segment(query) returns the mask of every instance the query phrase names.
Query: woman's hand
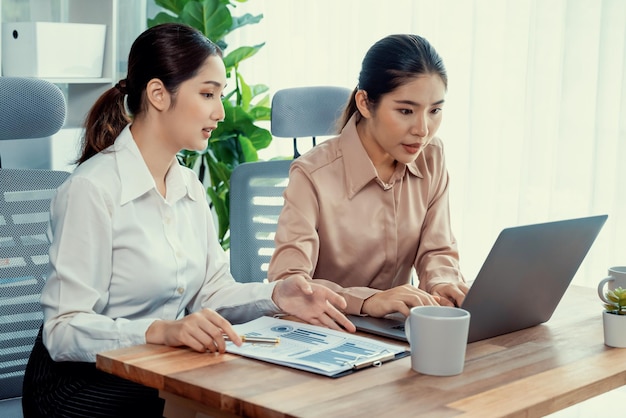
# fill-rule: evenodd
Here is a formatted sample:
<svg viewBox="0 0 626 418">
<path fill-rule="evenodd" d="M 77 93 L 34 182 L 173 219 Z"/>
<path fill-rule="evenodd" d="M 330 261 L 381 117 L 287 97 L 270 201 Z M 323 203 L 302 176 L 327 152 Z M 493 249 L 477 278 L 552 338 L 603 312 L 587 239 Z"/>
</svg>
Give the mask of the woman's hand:
<svg viewBox="0 0 626 418">
<path fill-rule="evenodd" d="M 313 283 L 300 276 L 294 276 L 277 281 L 273 292 L 272 299 L 283 312 L 297 317 L 311 324 L 324 326 L 331 329 L 355 332 L 357 328 L 345 316 L 340 310 L 345 309 L 347 304 L 344 298 L 331 290 L 321 285 Z"/>
<path fill-rule="evenodd" d="M 163 320 L 157 320 L 150 326 L 146 332 L 146 342 L 171 346 L 186 346 L 198 352 L 225 352 L 225 342 L 224 335 L 228 336 L 230 340 L 238 346 L 242 344 L 241 338 L 234 330 L 229 322 L 216 312 L 208 308 L 188 315 L 178 320 L 169 321 Z"/>
<path fill-rule="evenodd" d="M 441 283 L 436 285 L 431 289 L 431 293 L 436 296 L 440 297 L 440 304 L 446 306 L 455 306 L 459 307 L 461 306 L 470 287 L 464 282 L 454 282 L 452 283 Z"/>
<path fill-rule="evenodd" d="M 405 317 L 409 315 L 410 309 L 415 306 L 432 305 L 439 305 L 439 297 L 430 294 L 410 284 L 398 286 L 375 294 L 365 300 L 360 313 L 375 317 L 382 317 L 388 314 L 396 312 L 402 313 Z"/>
</svg>

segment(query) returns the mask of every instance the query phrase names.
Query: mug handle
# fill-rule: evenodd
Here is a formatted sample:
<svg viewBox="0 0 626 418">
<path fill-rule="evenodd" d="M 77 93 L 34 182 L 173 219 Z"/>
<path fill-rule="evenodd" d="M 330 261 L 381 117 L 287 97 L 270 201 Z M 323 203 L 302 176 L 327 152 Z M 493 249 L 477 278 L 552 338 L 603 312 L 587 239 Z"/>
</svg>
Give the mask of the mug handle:
<svg viewBox="0 0 626 418">
<path fill-rule="evenodd" d="M 611 276 L 608 276 L 601 280 L 598 285 L 597 292 L 598 290 L 598 295 L 603 302 L 608 303 L 612 303 L 608 300 L 607 300 L 604 294 L 604 290 L 605 284 L 615 279 Z"/>
<path fill-rule="evenodd" d="M 406 337 L 409 344 L 410 347 L 410 340 L 411 342 L 410 335 L 410 324 L 409 319 L 410 321 L 410 313 L 409 316 L 406 317 L 405 322 L 405 326 L 404 328 Z"/>
</svg>

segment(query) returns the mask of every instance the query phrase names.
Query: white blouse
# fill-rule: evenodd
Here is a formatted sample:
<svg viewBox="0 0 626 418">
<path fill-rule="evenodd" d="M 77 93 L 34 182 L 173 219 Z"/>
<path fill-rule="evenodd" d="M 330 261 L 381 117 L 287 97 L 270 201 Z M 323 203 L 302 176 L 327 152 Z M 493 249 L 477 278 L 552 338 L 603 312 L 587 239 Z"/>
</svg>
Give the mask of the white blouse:
<svg viewBox="0 0 626 418">
<path fill-rule="evenodd" d="M 97 352 L 145 343 L 145 331 L 157 319 L 171 320 L 182 317 L 186 310 L 196 311 L 206 307 L 214 309 L 234 323 L 247 321 L 261 315 L 278 313 L 279 309 L 271 299 L 274 284 L 257 283 L 245 284 L 235 282 L 229 271 L 228 257 L 219 245 L 205 191 L 193 171 L 174 163 L 166 176 L 167 197 L 161 197 L 127 126 L 111 147 L 82 163 L 59 189 L 51 204 L 50 251 L 50 270 L 41 298 L 44 314 L 43 341 L 54 361 L 74 361 L 95 362 Z"/>
</svg>

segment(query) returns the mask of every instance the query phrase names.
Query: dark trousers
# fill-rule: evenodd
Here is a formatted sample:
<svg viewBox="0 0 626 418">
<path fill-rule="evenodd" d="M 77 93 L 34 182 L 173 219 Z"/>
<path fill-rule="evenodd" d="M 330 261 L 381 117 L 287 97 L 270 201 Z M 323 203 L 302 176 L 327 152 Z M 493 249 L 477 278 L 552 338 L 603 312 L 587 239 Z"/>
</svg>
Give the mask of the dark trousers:
<svg viewBox="0 0 626 418">
<path fill-rule="evenodd" d="M 162 417 L 164 401 L 159 398 L 157 390 L 118 377 L 98 370 L 94 363 L 72 362 L 54 362 L 43 343 L 40 329 L 25 374 L 22 399 L 24 418 L 55 417 L 83 417 L 87 418 L 122 417 Z"/>
</svg>

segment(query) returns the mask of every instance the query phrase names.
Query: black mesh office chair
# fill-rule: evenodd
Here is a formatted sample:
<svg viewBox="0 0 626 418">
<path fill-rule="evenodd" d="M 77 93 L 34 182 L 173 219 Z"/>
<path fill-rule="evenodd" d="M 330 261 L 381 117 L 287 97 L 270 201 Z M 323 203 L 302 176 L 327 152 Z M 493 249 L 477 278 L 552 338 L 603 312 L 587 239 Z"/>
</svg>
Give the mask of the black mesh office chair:
<svg viewBox="0 0 626 418">
<path fill-rule="evenodd" d="M 292 159 L 244 163 L 238 166 L 232 172 L 230 183 L 230 250 L 231 272 L 236 280 L 242 282 L 257 282 L 266 280 L 270 258 L 274 250 L 274 236 L 279 215 L 283 205 L 283 192 L 288 183 L 289 168 Z M 351 90 L 342 87 L 328 86 L 313 86 L 286 89 L 276 92 L 272 100 L 271 131 L 275 137 L 293 138 L 294 159 L 300 155 L 297 149 L 297 139 L 310 136 L 314 146 L 317 137 L 337 134 L 336 124 L 350 96 Z"/>
<path fill-rule="evenodd" d="M 23 169 L 0 169 L 0 417 L 7 418 L 22 417 L 21 398 L 24 371 L 36 336 L 43 319 L 39 298 L 47 267 L 49 242 L 46 236 L 49 220 L 50 201 L 56 189 L 70 174 L 62 171 Z M 58 87 L 44 80 L 7 77 L 0 77 L 0 140 L 37 138 L 49 136 L 57 132 L 64 124 L 66 112 L 66 103 L 62 92 Z"/>
</svg>

